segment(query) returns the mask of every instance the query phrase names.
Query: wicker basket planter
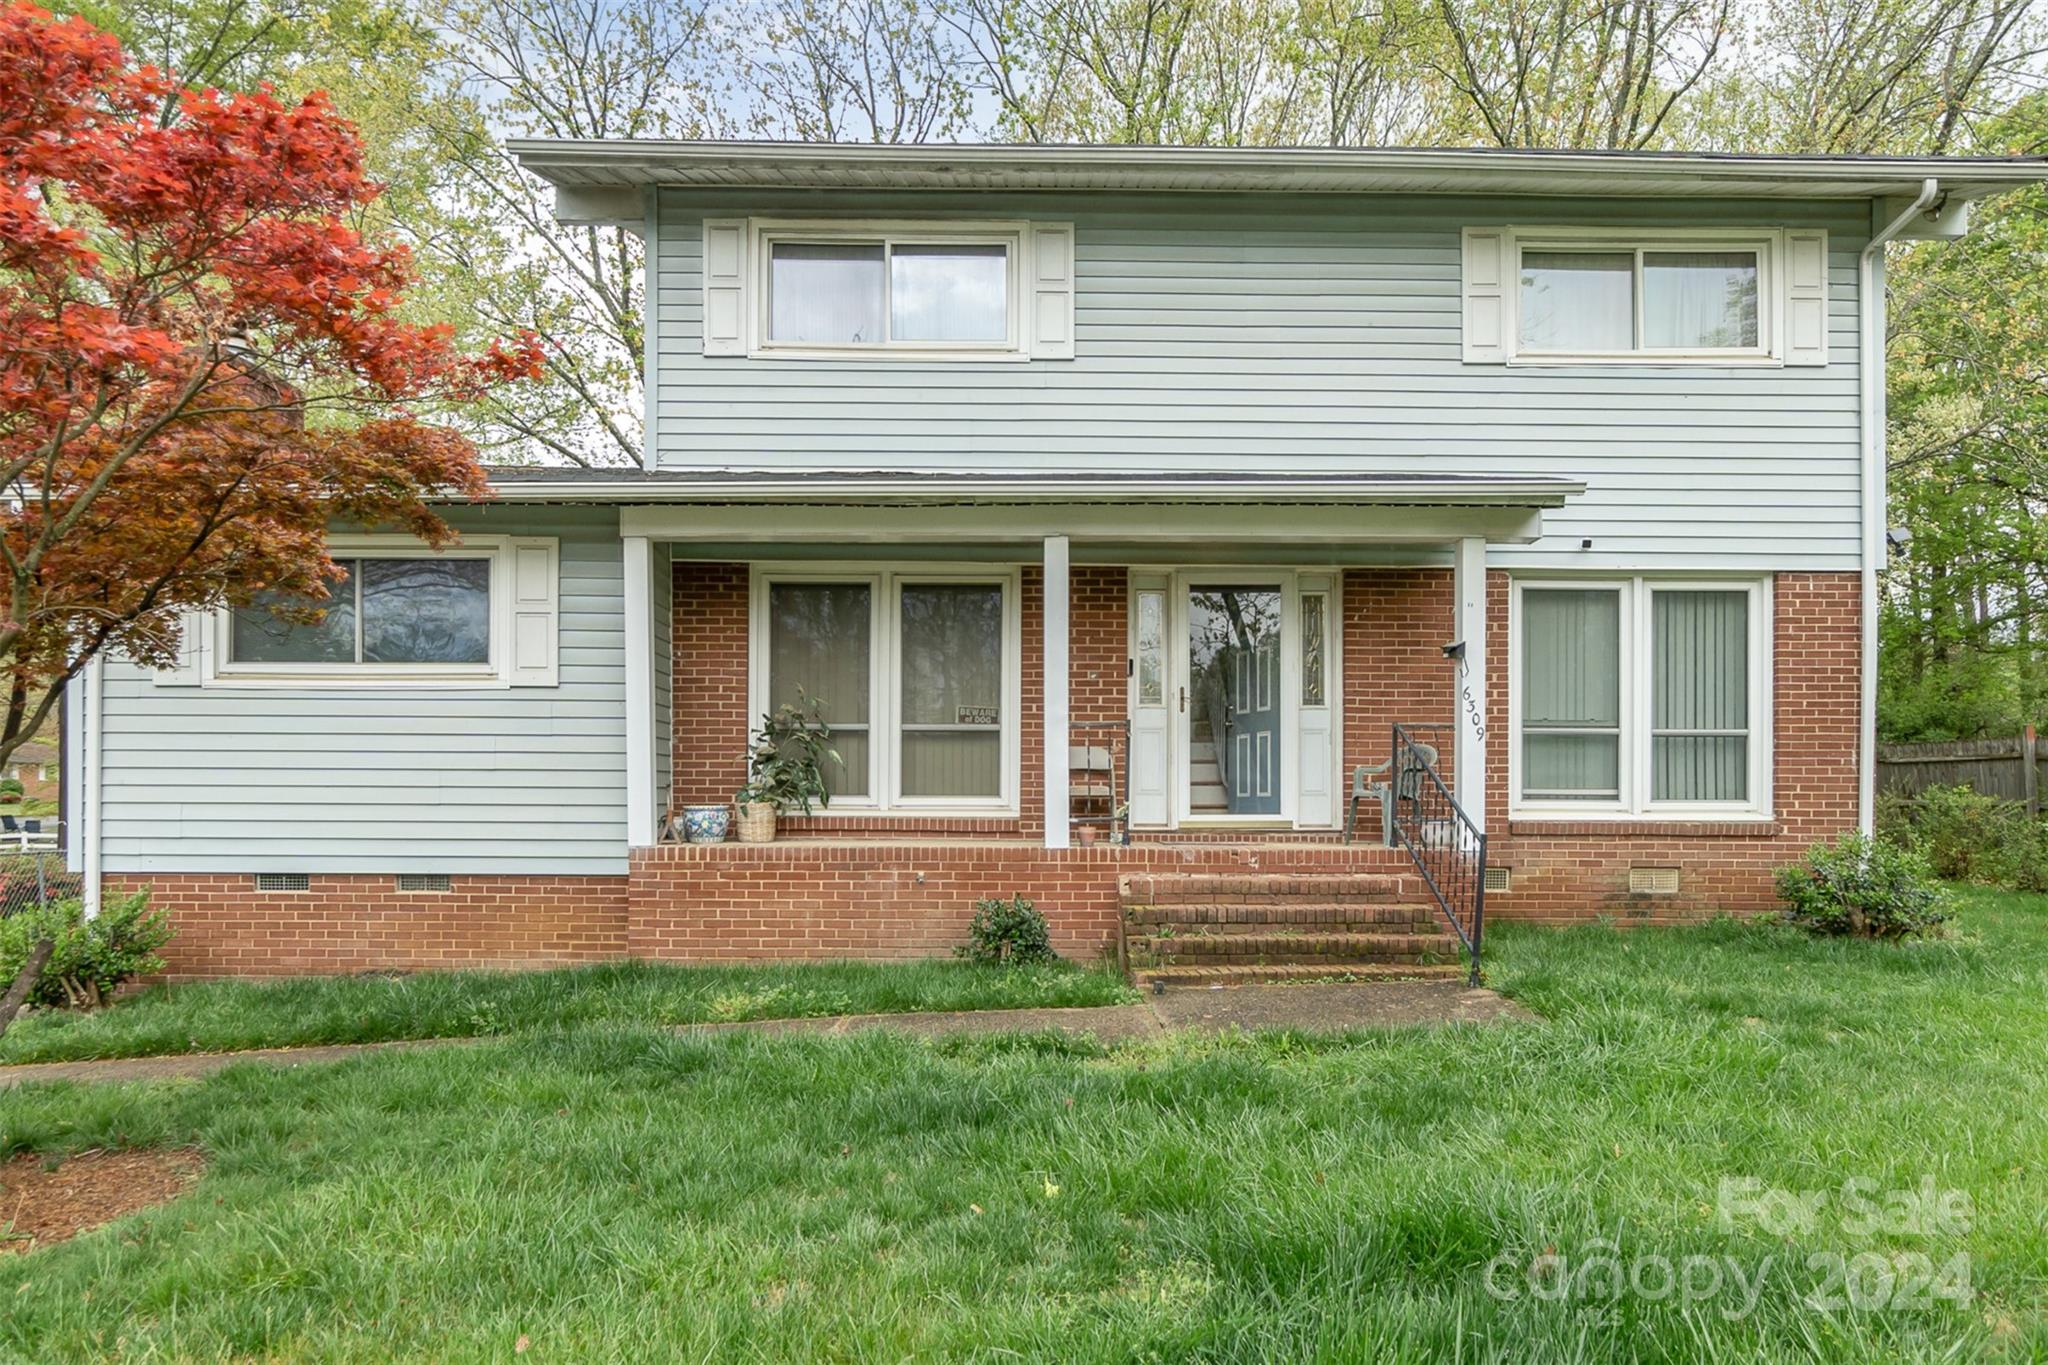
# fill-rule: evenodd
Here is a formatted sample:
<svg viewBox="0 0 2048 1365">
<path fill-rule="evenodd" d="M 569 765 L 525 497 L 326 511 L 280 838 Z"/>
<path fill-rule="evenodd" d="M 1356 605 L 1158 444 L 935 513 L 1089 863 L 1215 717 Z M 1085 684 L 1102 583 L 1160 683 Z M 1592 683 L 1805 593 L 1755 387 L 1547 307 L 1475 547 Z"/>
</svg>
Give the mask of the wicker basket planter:
<svg viewBox="0 0 2048 1365">
<path fill-rule="evenodd" d="M 760 844 L 771 843 L 775 840 L 777 831 L 777 806 L 772 802 L 757 801 L 739 803 L 736 826 L 738 841 L 744 844 Z"/>
</svg>

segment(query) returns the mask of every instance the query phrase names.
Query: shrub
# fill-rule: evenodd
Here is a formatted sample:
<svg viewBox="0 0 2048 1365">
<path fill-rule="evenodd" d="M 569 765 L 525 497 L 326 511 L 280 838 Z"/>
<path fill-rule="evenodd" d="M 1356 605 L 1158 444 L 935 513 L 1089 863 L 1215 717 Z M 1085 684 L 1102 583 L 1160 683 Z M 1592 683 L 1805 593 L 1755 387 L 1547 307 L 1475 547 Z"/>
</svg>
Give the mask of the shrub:
<svg viewBox="0 0 2048 1365">
<path fill-rule="evenodd" d="M 1009 966 L 1043 964 L 1059 960 L 1050 945 L 1048 926 L 1043 916 L 1030 900 L 1017 896 L 1011 899 L 985 899 L 978 901 L 970 926 L 968 944 L 956 950 L 959 956 L 981 965 Z"/>
<path fill-rule="evenodd" d="M 1962 785 L 1929 787 L 1917 797 L 1886 796 L 1879 804 L 1879 824 L 1883 833 L 1922 852 L 1937 875 L 1947 879 L 1983 883 L 2031 891 L 2048 891 L 2048 823 L 2028 818 L 2023 804 L 1982 794 Z"/>
<path fill-rule="evenodd" d="M 21 970 L 37 942 L 49 937 L 55 946 L 28 1001 L 34 1005 L 85 1007 L 100 1005 L 117 986 L 134 977 L 160 970 L 164 962 L 156 953 L 173 935 L 165 910 L 151 908 L 146 890 L 105 904 L 94 919 L 85 920 L 80 899 L 61 900 L 0 919 L 0 990 Z"/>
<path fill-rule="evenodd" d="M 1817 934 L 1847 934 L 1891 940 L 1926 932 L 1947 920 L 1946 896 L 1918 851 L 1858 833 L 1812 847 L 1801 863 L 1779 870 L 1777 892 L 1788 905 L 1786 919 Z"/>
</svg>

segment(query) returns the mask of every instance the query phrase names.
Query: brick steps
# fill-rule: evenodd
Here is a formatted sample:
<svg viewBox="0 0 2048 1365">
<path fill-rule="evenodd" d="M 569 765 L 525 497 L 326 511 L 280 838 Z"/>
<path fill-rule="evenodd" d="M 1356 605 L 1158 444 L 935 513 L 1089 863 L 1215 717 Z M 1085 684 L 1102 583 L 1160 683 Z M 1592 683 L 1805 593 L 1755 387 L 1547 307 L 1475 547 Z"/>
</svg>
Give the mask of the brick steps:
<svg viewBox="0 0 2048 1365">
<path fill-rule="evenodd" d="M 1119 879 L 1120 896 L 1126 905 L 1273 904 L 1415 903 L 1427 897 L 1404 852 L 1388 854 L 1388 871 L 1302 874 L 1240 872 L 1218 873 L 1132 873 Z"/>
<path fill-rule="evenodd" d="M 1461 975 L 1460 946 L 1413 873 L 1367 871 L 1307 874 L 1239 872 L 1130 874 L 1119 880 L 1126 955 L 1135 982 L 1144 986 L 1221 986 L 1296 981 L 1440 979 Z"/>
<path fill-rule="evenodd" d="M 1371 963 L 1378 964 L 1456 962 L 1459 944 L 1450 934 L 1268 933 L 1179 934 L 1135 937 L 1128 942 L 1132 962 L 1150 965 L 1264 965 L 1270 963 Z"/>
<path fill-rule="evenodd" d="M 1331 933 L 1438 933 L 1444 927 L 1433 905 L 1284 903 L 1278 904 L 1125 905 L 1126 921 L 1134 933 L 1148 933 L 1157 927 L 1180 933 L 1229 933 L 1264 927 L 1279 931 Z"/>
<path fill-rule="evenodd" d="M 1179 965 L 1134 969 L 1133 982 L 1142 989 L 1185 988 L 1219 988 L 1249 985 L 1330 982 L 1462 980 L 1467 972 L 1462 965 L 1450 964 L 1354 963 L 1280 963 L 1259 965 L 1199 966 Z"/>
</svg>

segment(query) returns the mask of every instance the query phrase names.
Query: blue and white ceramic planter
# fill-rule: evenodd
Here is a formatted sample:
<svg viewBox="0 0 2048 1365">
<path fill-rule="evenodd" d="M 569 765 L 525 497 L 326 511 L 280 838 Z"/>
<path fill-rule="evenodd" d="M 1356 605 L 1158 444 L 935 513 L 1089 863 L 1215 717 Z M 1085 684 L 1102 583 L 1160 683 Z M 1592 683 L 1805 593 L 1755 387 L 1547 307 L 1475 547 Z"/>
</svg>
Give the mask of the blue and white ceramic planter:
<svg viewBox="0 0 2048 1365">
<path fill-rule="evenodd" d="M 724 805 L 685 806 L 682 815 L 683 832 L 686 841 L 693 844 L 722 843 L 728 836 L 731 824 L 731 812 L 729 807 Z"/>
</svg>

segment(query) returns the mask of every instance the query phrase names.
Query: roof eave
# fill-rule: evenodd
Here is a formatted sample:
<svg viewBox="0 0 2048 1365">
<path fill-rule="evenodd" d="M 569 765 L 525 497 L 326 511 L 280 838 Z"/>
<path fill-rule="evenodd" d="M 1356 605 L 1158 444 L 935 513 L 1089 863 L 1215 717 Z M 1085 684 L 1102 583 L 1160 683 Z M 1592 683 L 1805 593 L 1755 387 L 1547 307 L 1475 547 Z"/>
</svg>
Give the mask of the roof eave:
<svg viewBox="0 0 2048 1365">
<path fill-rule="evenodd" d="M 1179 190 L 1245 189 L 1266 192 L 1370 192 L 1419 175 L 1443 177 L 1446 193 L 1485 193 L 1490 185 L 1532 175 L 1574 186 L 1593 184 L 1624 194 L 1633 182 L 1654 182 L 1657 193 L 1671 193 L 1671 179 L 1681 176 L 1701 194 L 1879 198 L 1934 176 L 1953 198 L 1974 198 L 2048 180 L 2048 162 L 2041 159 L 1756 157 L 1748 156 L 1549 152 L 1494 149 L 1136 148 L 1103 146 L 905 145 L 514 139 L 507 146 L 527 169 L 561 185 L 632 182 L 721 187 L 834 184 L 851 189 L 913 189 L 1082 174 L 1105 178 L 1108 188 Z"/>
<path fill-rule="evenodd" d="M 1545 478 L 1470 479 L 1457 482 L 1424 479 L 1365 482 L 1342 479 L 1247 480 L 1210 484 L 1175 479 L 1100 481 L 1047 479 L 1039 481 L 836 479 L 811 475 L 784 481 L 694 479 L 686 481 L 636 481 L 525 479 L 493 483 L 494 500 L 509 504 L 570 503 L 613 505 L 814 503 L 852 506 L 938 504 L 1032 505 L 1051 504 L 1142 505 L 1146 504 L 1428 506 L 1556 508 L 1586 490 L 1583 481 Z"/>
</svg>

